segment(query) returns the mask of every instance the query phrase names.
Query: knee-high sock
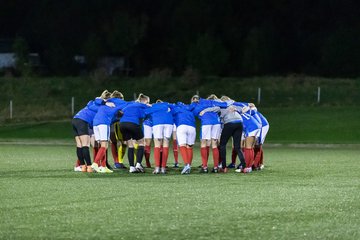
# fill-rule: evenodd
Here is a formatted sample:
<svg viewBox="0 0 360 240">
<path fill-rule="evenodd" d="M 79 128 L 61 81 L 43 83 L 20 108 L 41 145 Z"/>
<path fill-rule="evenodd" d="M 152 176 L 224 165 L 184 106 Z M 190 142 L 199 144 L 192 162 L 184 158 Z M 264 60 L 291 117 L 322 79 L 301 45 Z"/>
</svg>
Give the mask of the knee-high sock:
<svg viewBox="0 0 360 240">
<path fill-rule="evenodd" d="M 254 167 L 258 167 L 260 166 L 261 152 L 261 146 L 255 146 L 254 151 Z"/>
<path fill-rule="evenodd" d="M 106 148 L 102 147 L 100 147 L 98 152 L 96 156 L 95 157 L 94 163 L 98 163 L 96 164 L 100 165 L 104 158 L 106 154 Z"/>
<path fill-rule="evenodd" d="M 210 154 L 210 146 L 208 146 L 206 147 L 207 153 L 207 162 Z"/>
<path fill-rule="evenodd" d="M 86 147 L 82 147 L 82 150 L 84 158 L 85 161 L 87 166 L 90 166 L 91 164 L 91 159 L 90 154 L 89 147 L 85 146 Z"/>
<path fill-rule="evenodd" d="M 160 147 L 154 147 L 154 155 L 155 167 L 160 167 Z"/>
<path fill-rule="evenodd" d="M 234 165 L 236 162 L 237 153 L 234 147 L 232 149 L 232 159 L 231 157 L 232 161 L 231 161 Z"/>
<path fill-rule="evenodd" d="M 246 165 L 246 167 L 252 167 L 253 164 L 254 152 L 252 148 L 245 148 L 244 150 L 244 154 Z"/>
<path fill-rule="evenodd" d="M 118 155 L 117 144 L 112 143 L 110 144 L 111 146 L 111 150 L 114 161 L 114 163 L 118 163 L 119 162 L 118 157 Z"/>
<path fill-rule="evenodd" d="M 124 158 L 127 146 L 126 144 L 121 144 L 118 149 L 118 159 L 119 163 L 123 163 Z"/>
<path fill-rule="evenodd" d="M 136 155 L 136 159 L 137 163 L 140 163 L 141 165 L 143 157 L 144 153 L 144 146 L 138 146 L 137 152 Z"/>
<path fill-rule="evenodd" d="M 129 165 L 133 167 L 134 167 L 134 148 L 130 148 L 129 146 L 128 151 L 128 157 Z"/>
<path fill-rule="evenodd" d="M 214 168 L 217 168 L 219 163 L 219 151 L 217 147 L 213 148 L 212 147 L 213 158 L 214 164 Z"/>
<path fill-rule="evenodd" d="M 260 144 L 260 151 L 261 155 L 260 160 L 260 165 L 261 165 L 265 164 L 263 163 L 263 159 L 264 155 L 262 146 Z"/>
<path fill-rule="evenodd" d="M 144 151 L 145 158 L 146 162 L 146 166 L 149 167 L 151 167 L 150 161 L 151 147 L 149 146 L 145 146 Z"/>
<path fill-rule="evenodd" d="M 82 148 L 78 147 L 77 147 L 76 151 L 78 159 L 80 163 L 80 165 L 84 165 L 85 164 Z"/>
<path fill-rule="evenodd" d="M 162 158 L 162 167 L 165 168 L 167 164 L 168 156 L 169 152 L 169 148 L 167 147 L 163 147 Z"/>
<path fill-rule="evenodd" d="M 208 156 L 207 147 L 201 147 L 201 152 L 202 166 L 203 168 L 207 168 Z"/>
<path fill-rule="evenodd" d="M 192 164 L 193 156 L 193 150 L 194 149 L 190 148 L 185 149 L 187 150 L 188 161 L 190 165 Z"/>
<path fill-rule="evenodd" d="M 180 146 L 180 152 L 183 159 L 185 165 L 188 164 L 189 164 L 188 156 L 187 152 L 187 148 L 184 146 Z"/>
<path fill-rule="evenodd" d="M 94 146 L 93 149 L 93 158 L 95 163 L 95 160 L 97 153 L 98 155 L 99 147 L 95 146 Z"/>
<path fill-rule="evenodd" d="M 178 163 L 178 149 L 177 140 L 173 140 L 173 149 L 174 159 L 175 163 Z"/>
</svg>

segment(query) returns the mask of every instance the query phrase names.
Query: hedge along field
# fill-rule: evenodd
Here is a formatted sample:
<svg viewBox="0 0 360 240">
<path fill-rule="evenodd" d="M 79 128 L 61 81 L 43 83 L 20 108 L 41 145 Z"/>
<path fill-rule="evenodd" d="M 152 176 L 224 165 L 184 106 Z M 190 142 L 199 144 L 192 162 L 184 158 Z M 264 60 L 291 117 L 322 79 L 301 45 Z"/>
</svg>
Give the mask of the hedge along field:
<svg viewBox="0 0 360 240">
<path fill-rule="evenodd" d="M 0 103 L 1 109 L 0 122 L 25 122 L 29 120 L 48 120 L 68 117 L 72 115 L 71 98 L 74 97 L 74 112 L 78 111 L 90 100 L 99 95 L 105 88 L 111 91 L 116 89 L 122 92 L 127 100 L 132 100 L 136 94 L 141 92 L 150 96 L 153 103 L 158 98 L 171 102 L 181 101 L 189 102 L 191 96 L 198 92 L 203 98 L 213 93 L 220 96 L 224 94 L 236 100 L 258 103 L 258 88 L 261 88 L 261 101 L 259 107 L 263 108 L 268 107 L 326 106 L 360 106 L 360 79 L 331 79 L 292 75 L 285 77 L 222 78 L 216 77 L 201 77 L 194 73 L 190 73 L 180 77 L 173 77 L 165 71 L 155 71 L 147 77 L 141 78 L 128 78 L 116 77 L 108 78 L 99 76 L 55 78 L 0 78 Z M 13 100 L 13 119 L 9 120 L 9 101 Z M 321 89 L 321 100 L 319 105 L 317 102 L 317 94 L 319 85 Z"/>
</svg>

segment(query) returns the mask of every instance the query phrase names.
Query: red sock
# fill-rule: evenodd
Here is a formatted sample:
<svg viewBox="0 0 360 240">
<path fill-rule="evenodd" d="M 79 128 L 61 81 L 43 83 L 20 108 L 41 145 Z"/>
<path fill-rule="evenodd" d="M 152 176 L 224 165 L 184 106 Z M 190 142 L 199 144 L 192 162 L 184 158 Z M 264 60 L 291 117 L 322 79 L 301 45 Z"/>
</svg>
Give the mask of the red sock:
<svg viewBox="0 0 360 240">
<path fill-rule="evenodd" d="M 189 164 L 187 150 L 188 149 L 184 146 L 180 146 L 180 152 L 184 162 L 184 164 Z"/>
<path fill-rule="evenodd" d="M 78 158 L 75 165 L 75 167 L 79 167 L 80 165 L 80 160 Z"/>
<path fill-rule="evenodd" d="M 119 163 L 118 156 L 117 145 L 113 143 L 111 143 L 111 150 L 114 161 L 114 163 Z"/>
<path fill-rule="evenodd" d="M 213 158 L 214 164 L 214 168 L 217 168 L 219 163 L 219 152 L 218 148 L 212 148 Z"/>
<path fill-rule="evenodd" d="M 232 151 L 232 156 L 231 160 L 232 158 L 232 163 L 235 164 L 236 163 L 237 153 L 235 149 L 234 148 L 233 146 Z"/>
<path fill-rule="evenodd" d="M 169 148 L 167 147 L 163 147 L 162 158 L 162 167 L 165 168 L 167 164 L 168 156 L 169 152 Z"/>
<path fill-rule="evenodd" d="M 151 147 L 149 146 L 145 146 L 144 151 L 145 158 L 146 164 L 147 167 L 151 167 L 150 160 L 151 151 Z"/>
<path fill-rule="evenodd" d="M 202 167 L 205 167 L 203 168 L 207 167 L 208 157 L 207 147 L 201 147 L 201 155 L 202 163 Z"/>
<path fill-rule="evenodd" d="M 190 148 L 186 148 L 188 159 L 189 164 L 191 165 L 192 164 L 193 156 L 193 149 L 189 147 Z"/>
<path fill-rule="evenodd" d="M 160 147 L 154 147 L 154 157 L 155 165 L 156 167 L 160 167 Z"/>
<path fill-rule="evenodd" d="M 95 163 L 95 159 L 97 154 L 99 150 L 99 148 L 98 147 L 94 147 L 93 150 L 93 155 L 94 161 Z"/>
<path fill-rule="evenodd" d="M 256 146 L 254 149 L 254 167 L 258 167 L 260 166 L 261 150 L 261 146 Z"/>
<path fill-rule="evenodd" d="M 208 161 L 209 156 L 210 152 L 210 146 L 208 146 L 206 147 L 207 153 L 207 159 L 206 157 L 207 161 Z"/>
<path fill-rule="evenodd" d="M 175 163 L 178 163 L 178 149 L 177 140 L 173 140 L 173 151 Z"/>
<path fill-rule="evenodd" d="M 263 165 L 263 157 L 264 153 L 263 155 L 263 150 L 260 144 L 260 150 L 261 154 L 260 161 L 260 165 Z"/>
<path fill-rule="evenodd" d="M 161 144 L 160 151 L 160 167 L 162 164 L 162 159 L 163 161 L 162 156 L 163 150 L 163 146 Z"/>
<path fill-rule="evenodd" d="M 101 162 L 105 156 L 106 150 L 104 147 L 103 147 L 99 148 L 99 149 L 96 155 L 94 162 L 98 164 L 99 166 L 101 163 Z"/>
<path fill-rule="evenodd" d="M 246 165 L 246 167 L 252 167 L 253 161 L 253 149 L 251 148 L 245 148 L 244 150 L 244 154 Z"/>
</svg>

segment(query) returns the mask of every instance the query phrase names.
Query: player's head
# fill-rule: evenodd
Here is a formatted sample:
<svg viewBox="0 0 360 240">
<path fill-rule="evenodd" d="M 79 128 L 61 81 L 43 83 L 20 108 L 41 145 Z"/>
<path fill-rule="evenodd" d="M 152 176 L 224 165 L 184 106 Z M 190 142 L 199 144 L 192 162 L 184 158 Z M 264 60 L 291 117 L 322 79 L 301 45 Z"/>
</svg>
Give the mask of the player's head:
<svg viewBox="0 0 360 240">
<path fill-rule="evenodd" d="M 208 96 L 207 99 L 210 100 L 218 100 L 218 97 L 214 94 L 212 94 Z"/>
<path fill-rule="evenodd" d="M 198 95 L 193 95 L 195 96 L 192 96 L 191 100 L 192 104 L 194 102 L 199 102 L 200 98 Z"/>
<path fill-rule="evenodd" d="M 115 98 L 124 99 L 124 97 L 122 93 L 116 90 L 112 92 L 110 96 L 110 98 Z"/>
<path fill-rule="evenodd" d="M 222 101 L 231 101 L 231 98 L 227 96 L 223 95 L 220 99 Z"/>
<path fill-rule="evenodd" d="M 157 103 L 161 103 L 164 102 L 160 99 L 157 99 L 156 102 Z"/>
<path fill-rule="evenodd" d="M 105 100 L 110 98 L 111 94 L 108 90 L 105 90 L 101 93 L 100 98 L 101 98 Z"/>
<path fill-rule="evenodd" d="M 150 98 L 147 96 L 141 93 L 140 93 L 136 101 L 139 102 L 147 104 L 150 103 Z"/>
</svg>

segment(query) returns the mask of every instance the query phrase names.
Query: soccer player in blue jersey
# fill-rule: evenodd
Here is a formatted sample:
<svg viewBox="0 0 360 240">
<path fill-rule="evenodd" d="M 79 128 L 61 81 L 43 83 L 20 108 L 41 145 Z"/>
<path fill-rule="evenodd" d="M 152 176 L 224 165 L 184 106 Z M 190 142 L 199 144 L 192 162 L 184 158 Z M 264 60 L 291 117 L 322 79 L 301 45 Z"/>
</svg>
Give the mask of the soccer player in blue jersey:
<svg viewBox="0 0 360 240">
<path fill-rule="evenodd" d="M 169 103 L 163 102 L 161 100 L 157 100 L 155 104 L 152 105 L 152 107 L 146 110 L 146 114 L 150 117 L 152 124 L 152 130 L 154 138 L 154 153 L 155 167 L 154 174 L 158 174 L 160 173 L 165 174 L 169 151 L 169 142 L 172 134 L 173 128 L 173 117 L 170 111 L 170 107 Z"/>
<path fill-rule="evenodd" d="M 191 166 L 193 155 L 193 146 L 195 142 L 196 134 L 196 127 L 195 116 L 191 110 L 192 110 L 189 106 L 183 103 L 179 102 L 174 105 L 170 105 L 172 114 L 174 118 L 174 122 L 176 126 L 177 140 L 180 149 L 180 153 L 183 159 L 185 165 L 181 173 L 182 174 L 189 174 L 191 170 Z"/>
<path fill-rule="evenodd" d="M 100 107 L 94 118 L 93 122 L 94 128 L 95 140 L 100 143 L 100 148 L 98 152 L 95 157 L 94 164 L 93 162 L 92 167 L 96 172 L 105 173 L 112 173 L 112 171 L 106 167 L 106 152 L 108 147 L 108 143 L 110 135 L 110 126 L 116 118 L 114 117 L 129 103 L 122 99 L 124 95 L 120 94 L 116 94 L 112 95 L 112 98 L 107 99 L 107 103 L 112 103 L 115 107 L 110 107 L 106 105 Z"/>
<path fill-rule="evenodd" d="M 127 105 L 123 110 L 123 115 L 120 120 L 120 129 L 124 139 L 127 143 L 128 149 L 128 158 L 130 167 L 129 172 L 132 173 L 140 172 L 144 172 L 144 168 L 141 164 L 144 153 L 144 134 L 140 124 L 140 121 L 145 118 L 145 111 L 149 106 L 150 98 L 144 94 L 140 94 L 136 102 L 132 102 Z M 138 144 L 138 147 L 136 155 L 136 166 L 134 166 L 134 139 L 136 144 Z"/>
<path fill-rule="evenodd" d="M 256 111 L 257 116 L 259 117 L 262 125 L 260 135 L 256 144 L 255 143 L 254 152 L 254 156 L 255 154 L 254 161 L 254 165 L 257 170 L 261 170 L 264 168 L 263 157 L 264 154 L 263 153 L 262 145 L 263 145 L 267 134 L 269 130 L 269 123 L 267 120 L 260 112 Z"/>
<path fill-rule="evenodd" d="M 218 172 L 219 157 L 218 142 L 221 132 L 221 125 L 219 115 L 215 112 L 206 112 L 202 115 L 200 115 L 200 112 L 205 109 L 210 107 L 219 106 L 226 107 L 227 105 L 226 103 L 218 101 L 213 101 L 218 98 L 213 94 L 206 99 L 202 99 L 195 95 L 192 99 L 193 113 L 201 120 L 200 141 L 201 150 L 202 166 L 201 173 L 208 173 L 208 163 L 209 149 L 211 144 L 212 149 L 214 165 L 213 171 L 214 173 Z"/>
<path fill-rule="evenodd" d="M 80 161 L 80 167 L 82 172 L 92 172 L 91 165 L 90 150 L 89 152 L 90 142 L 90 134 L 89 129 L 92 128 L 93 120 L 100 106 L 106 104 L 104 100 L 109 97 L 110 93 L 106 90 L 101 94 L 101 97 L 99 97 L 94 100 L 89 101 L 86 107 L 80 110 L 74 117 L 72 121 L 73 130 L 74 132 L 77 149 L 76 153 L 79 161 Z"/>
</svg>

